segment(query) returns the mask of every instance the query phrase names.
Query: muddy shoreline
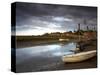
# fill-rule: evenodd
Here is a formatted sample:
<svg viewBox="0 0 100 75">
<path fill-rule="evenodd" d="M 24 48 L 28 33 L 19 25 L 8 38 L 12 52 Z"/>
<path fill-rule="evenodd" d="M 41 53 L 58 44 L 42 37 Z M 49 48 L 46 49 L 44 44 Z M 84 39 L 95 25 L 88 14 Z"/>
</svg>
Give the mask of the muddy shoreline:
<svg viewBox="0 0 100 75">
<path fill-rule="evenodd" d="M 32 65 L 36 63 L 33 62 L 35 61 L 31 59 L 30 60 L 24 63 L 20 64 L 19 63 L 16 67 L 16 69 L 17 67 L 16 72 L 20 73 L 21 72 L 34 72 L 45 71 L 49 71 L 62 70 L 67 70 L 80 69 L 84 69 L 97 68 L 97 56 L 94 57 L 88 60 L 82 62 L 76 63 L 63 63 L 60 59 L 60 57 L 58 61 L 52 62 L 49 60 L 48 63 L 50 64 L 41 65 L 43 66 L 39 65 Z M 32 63 L 29 63 L 30 62 Z"/>
</svg>

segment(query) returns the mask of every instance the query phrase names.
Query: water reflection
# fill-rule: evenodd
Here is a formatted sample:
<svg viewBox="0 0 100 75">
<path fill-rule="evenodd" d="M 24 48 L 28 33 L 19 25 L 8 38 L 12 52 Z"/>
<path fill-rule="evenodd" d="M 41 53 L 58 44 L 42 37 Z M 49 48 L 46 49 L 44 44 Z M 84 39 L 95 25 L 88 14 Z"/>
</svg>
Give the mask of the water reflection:
<svg viewBox="0 0 100 75">
<path fill-rule="evenodd" d="M 72 42 L 68 43 L 57 43 L 59 44 L 55 43 L 57 44 L 46 45 L 36 46 L 24 48 L 18 48 L 16 51 L 16 63 L 20 63 L 24 61 L 24 62 L 30 59 L 31 58 L 33 58 L 33 60 L 37 58 L 41 58 L 39 59 L 45 58 L 49 58 L 49 59 L 53 57 L 62 57 L 60 56 L 68 54 L 71 54 L 75 53 L 70 50 L 74 50 L 76 47 L 76 43 Z"/>
</svg>

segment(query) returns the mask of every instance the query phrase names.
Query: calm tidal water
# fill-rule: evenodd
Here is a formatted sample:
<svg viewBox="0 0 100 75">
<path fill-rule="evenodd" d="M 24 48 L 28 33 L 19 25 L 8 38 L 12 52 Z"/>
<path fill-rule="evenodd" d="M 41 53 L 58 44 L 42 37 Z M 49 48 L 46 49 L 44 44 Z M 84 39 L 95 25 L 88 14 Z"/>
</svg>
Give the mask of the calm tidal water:
<svg viewBox="0 0 100 75">
<path fill-rule="evenodd" d="M 91 60 L 84 62 L 78 63 L 64 64 L 66 63 L 62 62 L 61 57 L 64 55 L 73 54 L 76 47 L 76 43 L 74 42 L 67 42 L 61 43 L 62 42 L 58 43 L 49 44 L 34 46 L 21 48 L 17 48 L 16 51 L 16 72 L 28 72 L 43 71 L 58 70 L 73 69 L 83 68 L 96 67 L 96 58 L 95 58 L 92 60 Z"/>
<path fill-rule="evenodd" d="M 76 46 L 76 43 L 72 42 L 68 43 L 66 43 L 62 44 L 64 43 L 60 43 L 56 44 L 58 43 L 54 44 L 51 44 L 47 45 L 49 44 L 45 45 L 35 46 L 31 47 L 19 48 L 16 50 L 16 62 L 17 64 L 23 62 L 24 62 L 33 57 L 38 58 L 36 57 L 40 58 L 38 57 L 43 58 L 49 58 L 56 57 L 60 57 L 67 54 L 71 54 L 75 53 L 71 50 L 75 50 Z"/>
</svg>

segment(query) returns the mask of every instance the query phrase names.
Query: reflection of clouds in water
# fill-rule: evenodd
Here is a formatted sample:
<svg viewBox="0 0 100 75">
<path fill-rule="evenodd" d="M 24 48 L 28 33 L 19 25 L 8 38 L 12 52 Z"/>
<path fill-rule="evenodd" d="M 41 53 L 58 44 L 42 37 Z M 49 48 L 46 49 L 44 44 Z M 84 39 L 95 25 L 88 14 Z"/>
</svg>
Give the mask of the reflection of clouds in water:
<svg viewBox="0 0 100 75">
<path fill-rule="evenodd" d="M 56 51 L 54 50 L 59 50 L 60 46 L 61 45 L 45 45 L 41 46 L 37 46 L 25 48 L 20 48 L 16 50 L 16 59 L 18 59 L 18 61 L 16 62 L 23 61 L 32 57 L 38 57 L 36 56 L 41 57 L 46 57 L 44 56 L 48 57 L 52 56 L 51 53 L 52 52 Z"/>
<path fill-rule="evenodd" d="M 71 54 L 75 53 L 69 50 L 75 50 L 76 46 L 76 43 L 72 43 L 74 42 L 67 44 L 62 46 L 60 51 L 58 52 L 56 52 L 52 53 L 56 56 L 59 56 Z"/>
<path fill-rule="evenodd" d="M 56 57 L 69 54 L 73 54 L 74 53 L 69 50 L 74 49 L 76 48 L 74 47 L 76 47 L 74 43 L 69 43 L 67 44 L 66 44 L 62 46 L 60 45 L 62 44 L 57 44 L 47 45 L 37 46 L 25 48 L 20 48 L 16 50 L 16 56 L 17 62 L 16 60 L 17 63 L 23 61 L 27 60 L 27 59 L 36 57 L 39 58 L 48 58 L 55 57 L 56 55 Z"/>
<path fill-rule="evenodd" d="M 58 56 L 60 56 L 72 54 L 75 52 L 65 52 L 59 51 L 61 52 L 56 52 L 51 55 Z"/>
<path fill-rule="evenodd" d="M 28 53 L 32 54 L 36 54 L 37 53 L 50 51 L 59 49 L 61 46 L 59 45 L 44 45 L 42 46 L 38 46 L 26 48 L 22 48 L 21 50 L 27 51 L 31 51 Z"/>
</svg>

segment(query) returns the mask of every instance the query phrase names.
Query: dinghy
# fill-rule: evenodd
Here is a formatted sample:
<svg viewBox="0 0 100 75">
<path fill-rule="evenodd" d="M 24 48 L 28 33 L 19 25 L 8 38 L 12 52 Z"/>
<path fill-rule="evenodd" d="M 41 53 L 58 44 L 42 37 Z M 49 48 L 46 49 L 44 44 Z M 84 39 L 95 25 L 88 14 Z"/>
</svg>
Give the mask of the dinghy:
<svg viewBox="0 0 100 75">
<path fill-rule="evenodd" d="M 69 41 L 69 39 L 59 39 L 59 41 Z"/>
<path fill-rule="evenodd" d="M 79 62 L 87 60 L 95 56 L 96 56 L 96 52 L 98 51 L 94 50 L 91 50 L 93 51 L 82 52 L 70 55 L 66 55 L 62 56 L 62 61 L 67 63 L 68 62 Z"/>
</svg>

